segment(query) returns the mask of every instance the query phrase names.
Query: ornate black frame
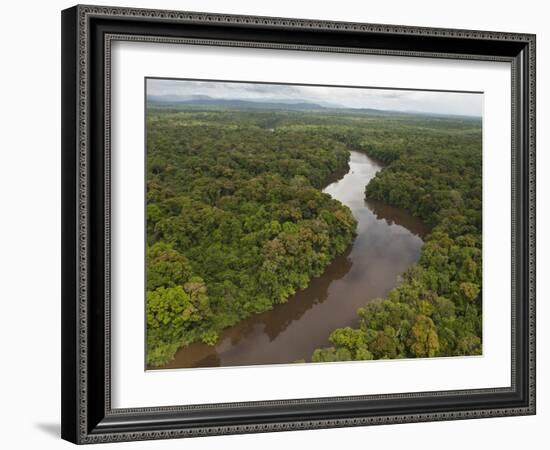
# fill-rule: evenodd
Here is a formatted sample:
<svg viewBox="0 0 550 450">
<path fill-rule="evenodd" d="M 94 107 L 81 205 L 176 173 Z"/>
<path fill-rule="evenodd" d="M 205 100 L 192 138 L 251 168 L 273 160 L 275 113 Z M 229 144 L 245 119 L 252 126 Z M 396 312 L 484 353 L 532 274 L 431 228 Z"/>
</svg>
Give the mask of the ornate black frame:
<svg viewBox="0 0 550 450">
<path fill-rule="evenodd" d="M 62 437 L 77 444 L 88 443 L 365 425 L 535 414 L 535 35 L 522 34 L 245 16 L 240 16 L 79 5 L 62 12 Z M 114 40 L 128 40 L 269 48 L 462 59 L 509 61 L 512 67 L 512 371 L 512 385 L 508 388 L 349 397 L 337 397 L 241 403 L 128 409 L 112 409 L 110 399 L 110 112 L 110 43 Z"/>
</svg>

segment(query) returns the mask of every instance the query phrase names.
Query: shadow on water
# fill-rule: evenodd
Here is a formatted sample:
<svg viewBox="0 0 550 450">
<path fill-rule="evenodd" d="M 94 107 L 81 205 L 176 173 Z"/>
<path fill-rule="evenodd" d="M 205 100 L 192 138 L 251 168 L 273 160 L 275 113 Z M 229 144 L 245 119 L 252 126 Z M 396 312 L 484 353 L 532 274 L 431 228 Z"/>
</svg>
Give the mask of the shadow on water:
<svg viewBox="0 0 550 450">
<path fill-rule="evenodd" d="M 274 306 L 272 310 L 254 315 L 223 331 L 218 343 L 214 346 L 198 343 L 179 349 L 173 361 L 162 368 L 208 367 L 288 363 L 300 360 L 309 361 L 314 349 L 331 344 L 327 338 L 335 328 L 355 325 L 357 321 L 356 310 L 372 299 L 385 296 L 398 282 L 399 275 L 419 258 L 424 236 L 429 232 L 429 228 L 406 211 L 386 205 L 380 202 L 364 199 L 364 188 L 382 166 L 362 153 L 352 151 L 348 172 L 322 190 L 349 207 L 358 222 L 356 238 L 346 253 L 334 259 L 321 276 L 311 281 L 309 286 L 290 297 L 287 303 Z"/>
<path fill-rule="evenodd" d="M 249 352 L 248 360 L 252 360 L 251 354 L 254 353 L 255 342 L 272 342 L 294 322 L 299 322 L 306 312 L 312 309 L 316 304 L 323 303 L 329 296 L 329 288 L 333 282 L 342 278 L 348 273 L 352 265 L 348 257 L 351 251 L 351 247 L 346 253 L 335 258 L 325 271 L 322 276 L 312 280 L 307 288 L 298 292 L 289 298 L 286 303 L 277 305 L 271 310 L 254 315 L 223 331 L 220 337 L 219 344 L 213 347 L 200 343 L 195 343 L 181 350 L 176 354 L 175 359 L 162 368 L 199 367 L 213 367 L 222 365 L 240 365 L 240 363 L 232 364 L 227 364 L 226 361 L 235 361 L 246 356 L 240 354 Z M 259 364 L 252 362 L 247 362 L 247 364 Z"/>
<path fill-rule="evenodd" d="M 366 206 L 373 212 L 377 219 L 384 220 L 390 226 L 397 225 L 405 228 L 417 236 L 423 239 L 430 233 L 430 228 L 425 224 L 405 210 L 391 206 L 377 200 L 369 199 L 365 201 Z"/>
</svg>

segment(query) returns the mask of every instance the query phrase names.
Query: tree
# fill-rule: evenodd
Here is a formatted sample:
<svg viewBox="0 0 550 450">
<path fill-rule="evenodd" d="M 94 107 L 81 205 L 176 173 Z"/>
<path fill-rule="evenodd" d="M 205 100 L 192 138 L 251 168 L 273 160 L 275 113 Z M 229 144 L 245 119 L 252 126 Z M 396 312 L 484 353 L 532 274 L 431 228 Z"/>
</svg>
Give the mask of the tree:
<svg viewBox="0 0 550 450">
<path fill-rule="evenodd" d="M 432 320 L 426 316 L 420 315 L 417 318 L 411 330 L 409 338 L 409 348 L 412 354 L 417 357 L 431 357 L 435 356 L 439 350 L 439 342 L 437 330 Z"/>
<path fill-rule="evenodd" d="M 164 242 L 157 242 L 147 249 L 147 290 L 152 291 L 160 287 L 173 287 L 181 285 L 189 279 L 191 275 L 191 268 L 188 260 L 177 251 L 173 249 L 171 245 Z"/>
<path fill-rule="evenodd" d="M 476 300 L 479 294 L 480 290 L 480 288 L 478 284 L 469 282 L 464 282 L 460 284 L 460 290 L 462 294 L 467 301 L 472 302 Z"/>
</svg>

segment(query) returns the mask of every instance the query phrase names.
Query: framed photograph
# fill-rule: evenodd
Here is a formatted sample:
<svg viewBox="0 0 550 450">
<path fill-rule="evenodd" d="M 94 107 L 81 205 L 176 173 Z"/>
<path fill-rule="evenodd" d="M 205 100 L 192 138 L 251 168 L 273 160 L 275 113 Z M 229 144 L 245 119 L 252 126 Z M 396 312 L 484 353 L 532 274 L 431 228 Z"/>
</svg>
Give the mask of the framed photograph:
<svg viewBox="0 0 550 450">
<path fill-rule="evenodd" d="M 535 414 L 535 35 L 523 34 L 88 6 L 78 6 L 62 11 L 62 437 L 76 444 Z"/>
</svg>

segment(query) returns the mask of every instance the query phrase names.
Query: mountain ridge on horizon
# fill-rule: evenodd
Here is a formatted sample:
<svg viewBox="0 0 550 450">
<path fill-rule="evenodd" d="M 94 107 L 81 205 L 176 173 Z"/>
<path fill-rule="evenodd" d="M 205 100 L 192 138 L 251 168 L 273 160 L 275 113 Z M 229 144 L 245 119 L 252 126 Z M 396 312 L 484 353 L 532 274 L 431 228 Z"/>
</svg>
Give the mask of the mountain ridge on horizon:
<svg viewBox="0 0 550 450">
<path fill-rule="evenodd" d="M 263 109 L 262 108 L 298 110 L 321 110 L 326 111 L 337 110 L 353 112 L 357 112 L 374 113 L 382 115 L 392 114 L 434 116 L 443 117 L 457 117 L 475 119 L 481 119 L 481 116 L 458 114 L 414 111 L 386 110 L 374 108 L 357 108 L 324 102 L 314 102 L 304 99 L 275 99 L 271 98 L 251 99 L 225 98 L 217 98 L 202 94 L 184 96 L 165 94 L 167 95 L 147 95 L 147 103 L 159 105 L 174 105 L 219 106 Z"/>
</svg>

